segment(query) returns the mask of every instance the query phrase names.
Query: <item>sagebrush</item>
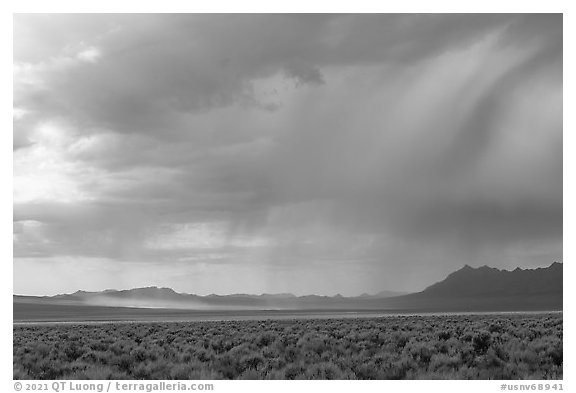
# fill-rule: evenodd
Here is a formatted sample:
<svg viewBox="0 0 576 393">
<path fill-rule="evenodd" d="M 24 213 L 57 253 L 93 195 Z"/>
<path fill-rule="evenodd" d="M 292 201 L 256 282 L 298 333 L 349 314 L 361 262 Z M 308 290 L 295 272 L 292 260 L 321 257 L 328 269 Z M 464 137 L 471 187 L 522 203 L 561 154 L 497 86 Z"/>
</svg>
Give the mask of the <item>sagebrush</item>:
<svg viewBox="0 0 576 393">
<path fill-rule="evenodd" d="M 545 379 L 561 379 L 563 364 L 562 334 L 562 314 L 542 315 L 509 315 L 405 316 L 364 319 L 342 319 L 132 323 L 33 325 L 14 327 L 13 356 L 13 379 Z"/>
</svg>

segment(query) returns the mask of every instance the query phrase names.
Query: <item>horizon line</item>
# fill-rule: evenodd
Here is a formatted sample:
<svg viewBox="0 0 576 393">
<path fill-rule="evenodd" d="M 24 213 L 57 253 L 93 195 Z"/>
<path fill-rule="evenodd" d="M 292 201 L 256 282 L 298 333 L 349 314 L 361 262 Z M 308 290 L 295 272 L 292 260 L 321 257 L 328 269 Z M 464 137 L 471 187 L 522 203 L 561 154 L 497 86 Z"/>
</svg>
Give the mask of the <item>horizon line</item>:
<svg viewBox="0 0 576 393">
<path fill-rule="evenodd" d="M 380 293 L 385 292 L 389 292 L 396 293 L 400 296 L 410 294 L 418 293 L 423 291 L 430 286 L 442 281 L 446 279 L 449 275 L 467 268 L 478 270 L 483 268 L 487 268 L 503 272 L 528 271 L 549 268 L 557 264 L 563 265 L 563 262 L 555 261 L 548 265 L 530 268 L 525 268 L 517 267 L 510 270 L 491 267 L 486 264 L 474 267 L 466 263 L 459 269 L 447 274 L 445 278 L 435 283 L 431 283 L 422 289 L 413 291 L 384 289 L 374 293 L 363 292 L 356 295 L 343 295 L 339 292 L 333 295 L 323 294 L 297 294 L 290 292 L 263 292 L 259 294 L 237 292 L 226 294 L 221 294 L 211 293 L 203 295 L 195 293 L 185 292 L 179 292 L 170 287 L 154 285 L 142 286 L 123 289 L 116 289 L 108 288 L 100 290 L 95 290 L 89 291 L 81 289 L 68 293 L 57 293 L 53 295 L 39 295 L 21 294 L 13 293 L 13 296 L 42 297 L 51 297 L 67 295 L 71 295 L 79 292 L 90 293 L 118 292 L 152 288 L 159 289 L 168 289 L 179 295 L 190 295 L 202 297 L 217 296 L 263 296 L 267 295 L 271 296 L 286 295 L 297 297 L 316 296 L 321 297 L 335 297 L 339 296 L 345 298 L 352 298 L 366 296 L 376 296 Z"/>
</svg>

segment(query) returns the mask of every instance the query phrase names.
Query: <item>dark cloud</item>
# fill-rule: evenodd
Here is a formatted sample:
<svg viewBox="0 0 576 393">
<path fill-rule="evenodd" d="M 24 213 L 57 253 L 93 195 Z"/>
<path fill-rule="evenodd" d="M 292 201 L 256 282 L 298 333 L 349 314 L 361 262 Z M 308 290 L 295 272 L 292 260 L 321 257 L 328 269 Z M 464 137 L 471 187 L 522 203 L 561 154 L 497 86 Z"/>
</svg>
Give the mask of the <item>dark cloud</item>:
<svg viewBox="0 0 576 393">
<path fill-rule="evenodd" d="M 383 289 L 415 289 L 465 263 L 506 267 L 544 265 L 562 257 L 562 15 L 456 15 L 17 15 L 15 19 L 15 229 L 14 255 L 27 268 L 44 259 L 67 257 L 79 270 L 83 260 L 102 258 L 128 276 L 136 261 L 179 273 L 185 260 L 194 273 L 209 279 L 228 271 L 260 278 L 262 291 L 291 290 L 279 284 L 291 276 L 311 275 L 293 290 L 327 292 L 342 284 L 344 291 L 361 293 Z M 322 275 L 334 282 L 312 288 Z"/>
<path fill-rule="evenodd" d="M 17 61 L 34 66 L 42 85 L 16 84 L 16 105 L 23 101 L 33 110 L 46 116 L 71 118 L 84 129 L 96 126 L 110 128 L 118 132 L 150 132 L 162 137 L 189 130 L 195 113 L 231 105 L 264 106 L 252 89 L 255 80 L 282 73 L 304 84 L 322 84 L 321 68 L 365 64 L 410 64 L 472 42 L 515 17 L 511 16 L 439 15 L 370 15 L 366 16 L 344 15 L 310 15 L 300 16 L 266 15 L 181 16 L 175 15 L 153 16 L 97 16 L 81 29 L 76 18 L 68 16 L 27 15 L 16 17 L 16 36 L 23 35 L 23 49 L 15 51 Z M 79 66 L 72 61 L 93 45 L 101 54 L 95 66 Z M 40 60 L 31 51 L 42 45 L 41 51 L 53 50 Z M 64 26 L 80 33 L 65 37 Z M 52 38 L 45 47 L 42 34 Z M 51 27 L 55 33 L 45 33 Z"/>
</svg>

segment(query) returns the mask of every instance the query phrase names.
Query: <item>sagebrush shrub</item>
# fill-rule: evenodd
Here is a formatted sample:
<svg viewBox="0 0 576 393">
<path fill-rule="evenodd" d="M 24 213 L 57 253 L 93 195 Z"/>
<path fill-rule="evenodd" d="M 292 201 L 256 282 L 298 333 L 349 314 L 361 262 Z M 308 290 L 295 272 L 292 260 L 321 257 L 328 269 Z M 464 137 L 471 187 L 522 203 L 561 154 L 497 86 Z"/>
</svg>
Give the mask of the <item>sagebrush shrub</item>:
<svg viewBox="0 0 576 393">
<path fill-rule="evenodd" d="M 563 335 L 562 314 L 540 315 L 519 314 L 511 316 L 470 315 L 456 316 L 407 316 L 348 319 L 235 321 L 162 323 L 113 323 L 98 325 L 77 325 L 13 326 L 13 379 L 395 379 L 414 378 L 439 379 L 562 379 L 563 357 L 562 339 Z"/>
</svg>

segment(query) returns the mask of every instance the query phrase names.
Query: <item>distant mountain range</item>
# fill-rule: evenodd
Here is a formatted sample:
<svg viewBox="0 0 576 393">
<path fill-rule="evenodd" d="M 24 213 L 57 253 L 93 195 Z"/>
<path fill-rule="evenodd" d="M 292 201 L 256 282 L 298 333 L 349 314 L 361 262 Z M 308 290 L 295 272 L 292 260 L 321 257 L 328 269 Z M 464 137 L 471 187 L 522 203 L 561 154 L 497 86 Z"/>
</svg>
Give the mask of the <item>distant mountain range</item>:
<svg viewBox="0 0 576 393">
<path fill-rule="evenodd" d="M 107 290 L 100 292 L 93 292 L 79 291 L 69 294 L 37 297 L 31 296 L 14 296 L 14 303 L 34 303 L 68 305 L 80 305 L 122 307 L 186 309 L 208 310 L 213 309 L 255 309 L 259 310 L 268 309 L 314 309 L 357 308 L 368 301 L 372 302 L 390 297 L 396 297 L 405 294 L 401 292 L 383 291 L 373 295 L 364 294 L 356 297 L 345 297 L 341 295 L 329 296 L 312 295 L 302 296 L 296 296 L 290 293 L 253 295 L 247 294 L 217 295 L 213 294 L 204 296 L 184 293 L 178 293 L 169 288 L 147 287 L 125 290 Z"/>
<path fill-rule="evenodd" d="M 502 270 L 485 266 L 477 268 L 466 266 L 418 293 L 405 294 L 385 290 L 374 295 L 364 294 L 356 297 L 310 295 L 306 296 L 297 296 L 287 293 L 254 295 L 246 294 L 198 296 L 193 294 L 179 293 L 169 288 L 148 287 L 125 290 L 107 290 L 100 292 L 90 292 L 80 291 L 70 294 L 38 297 L 14 295 L 15 314 L 18 305 L 32 304 L 39 305 L 120 307 L 160 309 L 199 310 L 362 310 L 463 311 L 515 311 L 538 310 L 562 310 L 563 276 L 563 264 L 555 262 L 547 268 Z"/>
<path fill-rule="evenodd" d="M 485 266 L 474 268 L 467 265 L 461 269 L 449 275 L 443 280 L 428 287 L 420 292 L 388 299 L 384 303 L 391 308 L 419 309 L 429 311 L 511 311 L 562 310 L 563 304 L 563 264 L 555 262 L 546 268 L 526 269 L 517 268 L 512 271 L 502 270 Z"/>
<path fill-rule="evenodd" d="M 556 262 L 546 268 L 524 269 L 517 268 L 512 271 L 501 270 L 484 266 L 475 269 L 467 265 L 461 269 L 451 274 L 444 280 L 430 286 L 423 291 L 428 296 L 450 296 L 454 295 L 461 296 L 509 296 L 518 295 L 527 296 L 545 294 L 562 293 L 563 287 L 562 279 L 563 273 L 563 265 Z"/>
</svg>

